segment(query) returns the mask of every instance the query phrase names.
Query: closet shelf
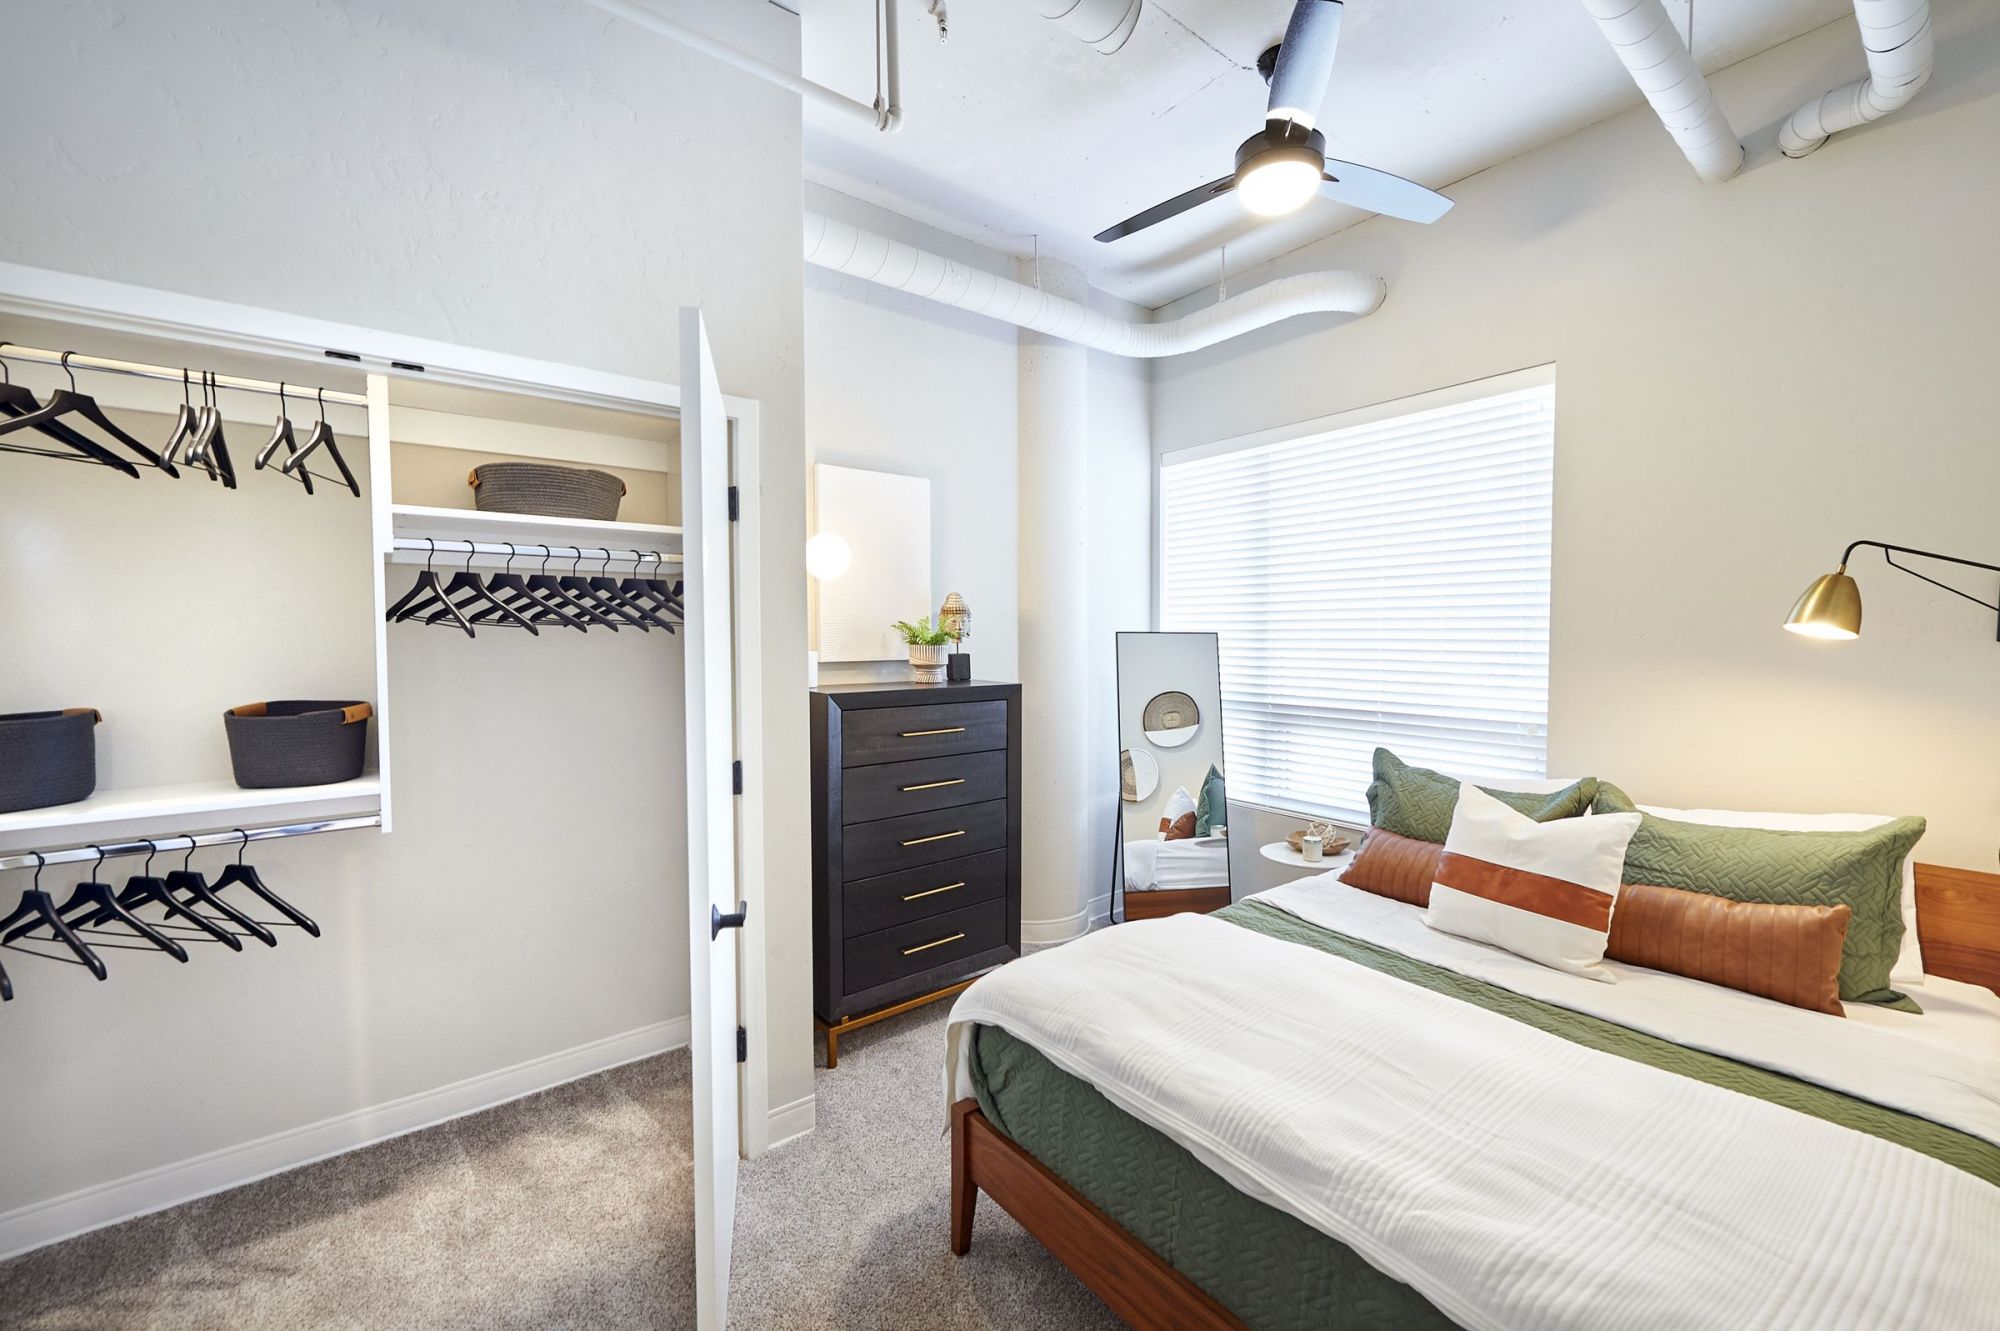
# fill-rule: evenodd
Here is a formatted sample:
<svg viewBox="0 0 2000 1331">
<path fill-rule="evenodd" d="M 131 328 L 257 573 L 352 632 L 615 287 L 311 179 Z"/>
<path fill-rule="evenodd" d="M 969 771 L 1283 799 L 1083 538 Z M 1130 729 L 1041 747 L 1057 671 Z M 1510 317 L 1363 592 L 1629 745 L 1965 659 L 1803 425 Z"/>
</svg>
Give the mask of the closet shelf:
<svg viewBox="0 0 2000 1331">
<path fill-rule="evenodd" d="M 326 785 L 245 791 L 228 780 L 101 791 L 86 801 L 0 815 L 0 853 L 83 843 L 114 831 L 140 837 L 156 832 L 163 837 L 190 832 L 224 829 L 239 822 L 268 821 L 274 810 L 309 817 L 331 817 L 380 811 L 380 777 L 370 774 L 350 781 Z"/>
<path fill-rule="evenodd" d="M 681 550 L 682 528 L 663 525 L 562 518 L 538 515 L 410 505 L 392 505 L 393 537 L 406 540 L 469 541 L 520 544 L 525 554 L 532 545 L 610 548 L 615 554 L 636 549 L 676 554 Z"/>
</svg>

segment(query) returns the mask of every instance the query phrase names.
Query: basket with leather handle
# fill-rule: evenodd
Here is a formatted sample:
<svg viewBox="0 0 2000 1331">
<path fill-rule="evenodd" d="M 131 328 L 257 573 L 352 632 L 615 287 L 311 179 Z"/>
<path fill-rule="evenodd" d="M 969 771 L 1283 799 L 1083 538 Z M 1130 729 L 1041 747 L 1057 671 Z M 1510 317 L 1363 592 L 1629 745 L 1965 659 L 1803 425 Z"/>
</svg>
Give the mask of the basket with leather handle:
<svg viewBox="0 0 2000 1331">
<path fill-rule="evenodd" d="M 473 469 L 468 478 L 478 510 L 532 514 L 564 518 L 615 521 L 627 486 L 619 477 L 600 470 L 527 462 L 487 463 Z"/>
<path fill-rule="evenodd" d="M 94 728 L 102 719 L 96 708 L 71 709 L 0 715 L 0 814 L 82 801 L 94 793 L 96 782 Z"/>
<path fill-rule="evenodd" d="M 230 709 L 224 716 L 235 781 L 240 788 L 252 789 L 330 784 L 359 778 L 364 767 L 366 730 L 373 707 L 367 702 L 284 700 L 248 704 Z"/>
</svg>

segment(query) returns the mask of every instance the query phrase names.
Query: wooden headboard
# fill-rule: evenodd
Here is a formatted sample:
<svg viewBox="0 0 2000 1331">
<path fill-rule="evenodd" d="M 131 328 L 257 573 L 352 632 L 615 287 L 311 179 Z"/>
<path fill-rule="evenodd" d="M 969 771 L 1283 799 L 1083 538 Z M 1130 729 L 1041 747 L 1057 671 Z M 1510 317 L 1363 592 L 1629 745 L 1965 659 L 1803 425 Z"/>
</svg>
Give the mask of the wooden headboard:
<svg viewBox="0 0 2000 1331">
<path fill-rule="evenodd" d="M 1926 972 L 1984 986 L 2000 993 L 2000 874 L 1920 864 L 1915 869 L 1919 936 Z"/>
</svg>

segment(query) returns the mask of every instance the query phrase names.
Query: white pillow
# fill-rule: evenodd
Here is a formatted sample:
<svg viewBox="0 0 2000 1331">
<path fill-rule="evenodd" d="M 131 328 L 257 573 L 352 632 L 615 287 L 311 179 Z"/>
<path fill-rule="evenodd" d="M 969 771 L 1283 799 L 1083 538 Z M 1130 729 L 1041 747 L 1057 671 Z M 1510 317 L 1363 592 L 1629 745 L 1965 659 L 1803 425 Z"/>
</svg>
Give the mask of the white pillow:
<svg viewBox="0 0 2000 1331">
<path fill-rule="evenodd" d="M 1184 816 L 1194 816 L 1197 812 L 1197 803 L 1184 785 L 1176 788 L 1163 807 L 1160 828 L 1160 838 L 1167 839 L 1174 823 Z"/>
<path fill-rule="evenodd" d="M 1775 812 L 1749 812 L 1711 809 L 1676 809 L 1659 806 L 1637 805 L 1641 812 L 1666 819 L 1704 825 L 1788 831 L 1865 831 L 1896 820 L 1893 816 L 1869 814 L 1802 814 Z M 1892 989 L 1923 985 L 1924 971 L 1917 926 L 1914 846 L 1902 865 L 1901 911 L 1904 928 L 1899 954 L 1889 979 Z"/>
<path fill-rule="evenodd" d="M 1628 844 L 1642 822 L 1639 814 L 1611 814 L 1538 823 L 1470 784 L 1463 785 L 1436 872 L 1425 923 L 1441 931 L 1495 945 L 1552 968 L 1608 982 L 1614 978 L 1601 967 Z"/>
</svg>

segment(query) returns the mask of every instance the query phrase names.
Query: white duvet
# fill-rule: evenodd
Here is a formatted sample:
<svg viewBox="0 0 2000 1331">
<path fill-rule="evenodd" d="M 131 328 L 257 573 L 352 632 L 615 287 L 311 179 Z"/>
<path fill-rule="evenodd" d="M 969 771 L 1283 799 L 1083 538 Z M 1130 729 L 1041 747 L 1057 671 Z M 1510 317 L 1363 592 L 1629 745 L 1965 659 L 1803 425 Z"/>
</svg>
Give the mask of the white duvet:
<svg viewBox="0 0 2000 1331">
<path fill-rule="evenodd" d="M 970 1095 L 968 1035 L 974 1024 L 1001 1026 L 1183 1146 L 1234 1186 L 1336 1238 L 1470 1328 L 1609 1330 L 1615 1328 L 2000 1328 L 2000 1189 L 1928 1156 L 1767 1102 L 1607 1054 L 1317 951 L 1198 914 L 1121 926 L 1002 967 L 962 994 L 951 1015 L 948 1060 L 951 1098 Z M 2000 1062 L 1875 1025 L 1798 1012 L 1821 1025 L 1809 1040 L 1784 1016 L 1778 1037 L 1743 1035 L 1772 1025 L 1716 1003 L 1699 1038 L 1760 1046 L 1751 1061 L 1772 1062 L 1777 1048 L 1888 1103 L 2000 1143 Z M 1290 885 L 1262 898 L 1338 931 L 1364 937 L 1406 925 L 1484 956 L 1430 961 L 1459 970 L 1506 954 L 1427 931 L 1414 911 L 1321 878 Z M 1560 977 L 1591 989 L 1633 996 L 1642 986 Z M 1764 1017 L 1795 1010 L 1736 994 Z M 1967 1006 L 1964 1030 L 2000 1019 Z"/>
</svg>

